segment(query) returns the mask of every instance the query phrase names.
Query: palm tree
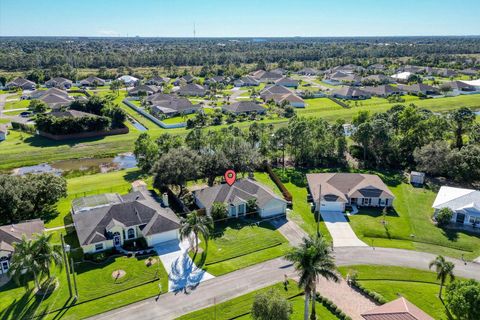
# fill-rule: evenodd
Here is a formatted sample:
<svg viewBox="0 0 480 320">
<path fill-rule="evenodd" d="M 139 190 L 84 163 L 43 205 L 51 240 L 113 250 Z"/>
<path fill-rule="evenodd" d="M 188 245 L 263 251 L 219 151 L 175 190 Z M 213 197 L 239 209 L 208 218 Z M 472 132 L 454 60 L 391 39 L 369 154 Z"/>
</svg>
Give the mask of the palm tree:
<svg viewBox="0 0 480 320">
<path fill-rule="evenodd" d="M 435 268 L 437 275 L 437 280 L 440 280 L 440 284 L 439 297 L 441 300 L 442 289 L 447 278 L 448 276 L 452 282 L 455 278 L 453 272 L 454 267 L 455 267 L 454 263 L 445 260 L 444 256 L 438 255 L 435 260 L 431 261 L 429 265 L 429 268 L 435 267 Z"/>
<path fill-rule="evenodd" d="M 56 266 L 61 268 L 63 267 L 63 263 L 61 247 L 57 245 L 52 245 L 51 240 L 53 234 L 46 235 L 48 234 L 43 233 L 38 236 L 34 242 L 34 245 L 36 261 L 38 262 L 42 269 L 42 273 L 46 273 L 49 279 L 50 277 L 50 270 L 52 263 Z"/>
<path fill-rule="evenodd" d="M 312 310 L 311 319 L 316 319 L 315 303 L 316 297 L 316 283 L 320 276 L 333 281 L 337 282 L 339 279 L 335 271 L 335 265 L 334 260 L 331 254 L 331 247 L 321 235 L 314 238 L 304 238 L 302 244 L 298 247 L 294 248 L 286 254 L 285 258 L 289 261 L 293 262 L 295 269 L 300 277 L 299 286 L 305 290 L 305 297 L 304 320 L 308 320 L 309 310 L 309 301 L 312 297 Z"/>
<path fill-rule="evenodd" d="M 20 280 L 23 274 L 29 274 L 33 275 L 35 286 L 38 290 L 40 288 L 39 279 L 42 272 L 42 266 L 36 258 L 36 252 L 35 243 L 32 239 L 27 239 L 24 234 L 21 241 L 14 244 L 14 252 L 10 261 L 9 271 L 8 271 L 17 284 L 20 284 Z M 25 281 L 25 286 L 28 287 L 28 283 L 29 282 Z"/>
<path fill-rule="evenodd" d="M 191 240 L 191 235 L 193 234 L 195 241 L 195 257 L 198 251 L 199 235 L 200 233 L 203 237 L 208 248 L 208 241 L 210 233 L 210 230 L 213 226 L 213 222 L 211 217 L 206 215 L 204 216 L 199 215 L 196 211 L 192 211 L 194 212 L 189 213 L 186 218 L 182 219 L 181 223 L 180 234 L 180 239 L 182 240 L 187 239 Z"/>
</svg>

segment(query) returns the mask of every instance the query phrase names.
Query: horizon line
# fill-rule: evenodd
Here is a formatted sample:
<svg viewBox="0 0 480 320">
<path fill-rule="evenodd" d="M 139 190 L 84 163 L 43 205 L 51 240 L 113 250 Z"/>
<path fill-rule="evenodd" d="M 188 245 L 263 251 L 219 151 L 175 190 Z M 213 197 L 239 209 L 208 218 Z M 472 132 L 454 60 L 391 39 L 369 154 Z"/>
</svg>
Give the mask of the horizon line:
<svg viewBox="0 0 480 320">
<path fill-rule="evenodd" d="M 197 37 L 189 36 L 145 36 L 135 35 L 131 36 L 127 35 L 115 35 L 117 36 L 109 35 L 0 35 L 0 38 L 111 38 L 115 39 L 126 38 L 142 38 L 181 39 L 269 39 L 302 38 L 355 38 L 410 38 L 433 37 L 480 37 L 480 34 L 473 34 L 429 35 L 424 35 L 347 35 L 325 36 L 195 36 Z"/>
</svg>

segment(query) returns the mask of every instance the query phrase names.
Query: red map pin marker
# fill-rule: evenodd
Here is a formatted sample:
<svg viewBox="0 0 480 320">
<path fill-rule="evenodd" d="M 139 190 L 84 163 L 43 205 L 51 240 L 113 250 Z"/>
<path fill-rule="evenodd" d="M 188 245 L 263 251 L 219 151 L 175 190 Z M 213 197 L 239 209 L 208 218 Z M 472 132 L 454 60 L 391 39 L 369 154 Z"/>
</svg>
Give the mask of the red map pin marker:
<svg viewBox="0 0 480 320">
<path fill-rule="evenodd" d="M 236 174 L 234 170 L 231 169 L 226 171 L 224 176 L 226 181 L 229 186 L 231 186 L 235 183 L 236 179 Z"/>
</svg>

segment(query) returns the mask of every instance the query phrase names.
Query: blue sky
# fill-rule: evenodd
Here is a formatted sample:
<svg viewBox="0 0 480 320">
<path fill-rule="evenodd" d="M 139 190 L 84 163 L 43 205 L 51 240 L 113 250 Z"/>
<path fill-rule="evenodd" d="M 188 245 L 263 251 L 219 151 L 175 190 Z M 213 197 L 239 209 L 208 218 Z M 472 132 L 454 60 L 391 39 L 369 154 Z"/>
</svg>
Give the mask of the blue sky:
<svg viewBox="0 0 480 320">
<path fill-rule="evenodd" d="M 198 37 L 247 36 L 261 37 L 302 36 L 370 36 L 393 35 L 480 35 L 480 0 L 404 0 L 400 1 L 384 0 L 263 0 L 239 0 L 235 1 L 223 0 L 84 0 L 77 1 L 64 0 L 0 0 L 0 36 L 128 36 L 183 37 L 192 37 L 194 22 Z"/>
</svg>

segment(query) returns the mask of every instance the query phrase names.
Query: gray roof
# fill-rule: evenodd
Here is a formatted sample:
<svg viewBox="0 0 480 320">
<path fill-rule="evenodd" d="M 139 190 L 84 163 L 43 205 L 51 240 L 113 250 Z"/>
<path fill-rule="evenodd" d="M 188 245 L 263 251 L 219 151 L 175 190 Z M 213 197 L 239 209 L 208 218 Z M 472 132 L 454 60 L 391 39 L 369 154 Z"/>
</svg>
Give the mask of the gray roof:
<svg viewBox="0 0 480 320">
<path fill-rule="evenodd" d="M 23 87 L 30 86 L 34 86 L 36 85 L 35 82 L 22 78 L 19 77 L 12 81 L 7 83 L 6 84 L 7 88 L 9 86 Z"/>
<path fill-rule="evenodd" d="M 44 229 L 44 225 L 43 221 L 39 219 L 34 219 L 36 220 L 32 220 L 16 224 L 12 224 L 0 226 L 0 250 L 14 252 L 13 244 L 20 241 L 24 234 L 29 240 L 35 234 L 43 233 Z"/>
<path fill-rule="evenodd" d="M 453 90 L 468 91 L 475 91 L 475 87 L 468 84 L 464 82 L 460 81 L 451 81 L 453 82 L 449 82 L 442 84 L 445 86 L 449 87 Z"/>
<path fill-rule="evenodd" d="M 240 102 L 236 102 L 229 105 L 223 105 L 222 108 L 223 109 L 230 112 L 237 113 L 249 113 L 253 112 L 262 113 L 267 109 L 253 101 L 238 101 Z"/>
<path fill-rule="evenodd" d="M 80 111 L 69 109 L 70 110 L 60 111 L 53 111 L 48 114 L 50 115 L 59 118 L 73 118 L 92 117 L 98 117 L 97 115 Z"/>
<path fill-rule="evenodd" d="M 269 85 L 264 88 L 260 93 L 260 96 L 262 96 L 274 94 L 287 94 L 292 93 L 292 91 L 286 87 L 276 84 L 274 85 Z"/>
<path fill-rule="evenodd" d="M 212 207 L 213 203 L 218 202 L 227 204 L 233 204 L 244 203 L 252 199 L 256 199 L 256 203 L 261 209 L 272 200 L 275 199 L 286 202 L 267 187 L 254 180 L 248 179 L 238 179 L 231 187 L 227 184 L 222 184 L 211 187 L 208 187 L 194 192 L 194 195 L 208 211 Z"/>
<path fill-rule="evenodd" d="M 57 88 L 54 87 L 47 90 L 41 90 L 39 89 L 32 92 L 27 96 L 31 99 L 39 99 L 44 96 L 51 94 L 58 95 L 56 96 L 68 97 L 68 93 L 64 90 Z"/>
<path fill-rule="evenodd" d="M 197 84 L 193 83 L 189 83 L 181 87 L 177 92 L 180 93 L 188 93 L 192 92 L 194 93 L 205 94 L 206 90 L 202 85 Z"/>
<path fill-rule="evenodd" d="M 146 236 L 178 229 L 180 228 L 180 220 L 170 208 L 161 207 L 159 203 L 155 200 L 150 192 L 146 190 L 141 190 L 121 197 L 122 202 L 98 207 L 75 214 L 73 214 L 73 219 L 79 241 L 81 245 L 86 245 L 104 241 L 111 238 L 109 231 L 114 225 L 121 225 L 122 227 L 139 226 L 142 230 L 143 235 Z"/>
<path fill-rule="evenodd" d="M 138 85 L 140 86 L 135 86 L 135 87 L 129 90 L 129 94 L 137 94 L 140 92 L 144 92 L 152 94 L 157 92 L 161 89 L 160 88 L 154 85 Z"/>
<path fill-rule="evenodd" d="M 57 85 L 61 85 L 67 83 L 72 83 L 72 81 L 68 79 L 61 77 L 56 77 L 46 81 L 45 85 L 46 84 L 51 84 L 57 86 Z"/>
<path fill-rule="evenodd" d="M 104 84 L 105 82 L 105 80 L 95 76 L 90 76 L 80 81 L 81 84 L 85 84 L 90 85 L 95 84 L 93 83 Z"/>
<path fill-rule="evenodd" d="M 364 87 L 363 90 L 364 91 L 374 95 L 377 95 L 386 96 L 394 94 L 398 94 L 402 92 L 403 91 L 399 89 L 390 85 L 382 85 L 378 86 L 374 86 Z"/>
<path fill-rule="evenodd" d="M 336 95 L 344 97 L 359 97 L 370 96 L 370 93 L 354 87 L 342 87 L 342 88 L 335 90 L 332 93 L 332 95 Z"/>
<path fill-rule="evenodd" d="M 434 92 L 438 92 L 438 89 L 429 85 L 421 83 L 414 83 L 416 84 L 408 85 L 398 85 L 398 88 L 407 92 L 412 93 L 419 93 Z"/>
</svg>

